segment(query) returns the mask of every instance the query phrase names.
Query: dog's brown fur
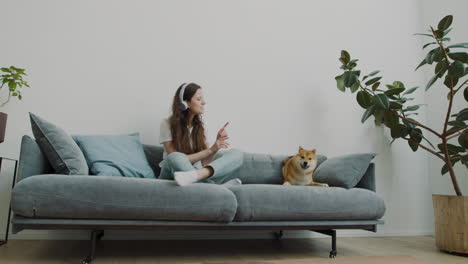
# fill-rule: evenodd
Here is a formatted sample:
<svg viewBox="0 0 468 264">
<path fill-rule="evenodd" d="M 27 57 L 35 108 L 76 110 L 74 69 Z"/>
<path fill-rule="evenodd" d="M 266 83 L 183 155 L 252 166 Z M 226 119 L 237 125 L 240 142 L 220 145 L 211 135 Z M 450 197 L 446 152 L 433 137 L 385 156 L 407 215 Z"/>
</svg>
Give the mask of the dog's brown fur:
<svg viewBox="0 0 468 264">
<path fill-rule="evenodd" d="M 283 185 L 307 185 L 328 187 L 328 184 L 322 183 L 314 182 L 313 177 L 313 172 L 317 165 L 316 149 L 311 150 L 309 151 L 302 148 L 302 146 L 299 146 L 299 151 L 295 156 L 291 156 L 284 159 L 283 162 L 284 165 L 282 169 L 284 181 Z"/>
</svg>

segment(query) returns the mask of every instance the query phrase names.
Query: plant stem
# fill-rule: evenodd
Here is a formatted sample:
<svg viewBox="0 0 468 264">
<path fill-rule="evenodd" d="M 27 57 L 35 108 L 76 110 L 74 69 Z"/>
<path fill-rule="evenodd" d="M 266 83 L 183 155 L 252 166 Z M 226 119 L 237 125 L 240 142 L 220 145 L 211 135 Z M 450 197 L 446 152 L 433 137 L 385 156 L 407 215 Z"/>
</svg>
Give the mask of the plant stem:
<svg viewBox="0 0 468 264">
<path fill-rule="evenodd" d="M 444 157 L 435 152 L 423 145 L 415 141 L 408 138 L 402 137 L 402 139 L 404 139 L 408 141 L 410 141 L 417 144 L 422 148 L 430 152 L 445 162 L 445 161 Z"/>
<path fill-rule="evenodd" d="M 442 137 L 442 135 L 441 135 L 432 129 L 423 125 L 419 123 L 406 118 L 404 116 L 400 115 L 397 112 L 397 116 L 398 116 L 402 119 L 408 122 L 421 127 L 426 129 L 427 130 L 431 132 L 439 137 Z"/>
<path fill-rule="evenodd" d="M 449 100 L 449 104 L 444 125 L 444 127 L 442 135 L 442 141 L 445 159 L 445 162 L 448 168 L 453 185 L 454 188 L 457 195 L 458 196 L 462 196 L 462 194 L 459 188 L 457 180 L 454 173 L 453 166 L 448 153 L 447 141 L 447 130 L 448 122 L 450 115 L 452 107 L 453 101 L 453 79 L 451 79 L 451 83 L 450 90 L 451 95 Z M 433 36 L 436 40 L 440 48 L 444 53 L 445 58 L 448 63 L 449 61 L 448 56 L 446 51 L 442 44 L 436 36 L 433 28 L 431 26 L 431 29 Z"/>
<path fill-rule="evenodd" d="M 465 85 L 468 81 L 468 79 L 464 81 L 454 92 L 452 96 L 453 97 L 458 91 L 459 90 L 461 89 L 463 85 Z"/>
<path fill-rule="evenodd" d="M 450 132 L 446 133 L 445 137 L 446 136 L 449 136 L 461 130 L 468 128 L 468 125 L 466 125 Z M 463 131 L 462 133 L 464 133 Z"/>
</svg>

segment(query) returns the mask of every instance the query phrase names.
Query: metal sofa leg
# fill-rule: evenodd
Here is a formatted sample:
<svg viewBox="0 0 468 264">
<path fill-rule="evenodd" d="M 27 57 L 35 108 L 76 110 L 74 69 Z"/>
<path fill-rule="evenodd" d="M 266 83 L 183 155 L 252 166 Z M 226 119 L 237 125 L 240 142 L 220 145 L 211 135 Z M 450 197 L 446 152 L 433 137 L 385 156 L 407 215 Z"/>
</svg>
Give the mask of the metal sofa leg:
<svg viewBox="0 0 468 264">
<path fill-rule="evenodd" d="M 95 255 L 96 241 L 101 239 L 104 234 L 104 231 L 102 230 L 93 230 L 91 233 L 91 250 L 90 254 L 86 257 L 82 263 L 83 264 L 89 264 L 94 259 Z"/>
<path fill-rule="evenodd" d="M 335 258 L 337 254 L 336 245 L 336 230 L 312 230 L 312 231 L 320 233 L 331 236 L 332 238 L 332 251 L 330 251 L 330 253 L 329 257 L 331 258 Z"/>
<path fill-rule="evenodd" d="M 281 240 L 281 239 L 283 236 L 283 230 L 281 230 L 277 232 L 274 232 L 275 239 L 277 240 Z"/>
</svg>

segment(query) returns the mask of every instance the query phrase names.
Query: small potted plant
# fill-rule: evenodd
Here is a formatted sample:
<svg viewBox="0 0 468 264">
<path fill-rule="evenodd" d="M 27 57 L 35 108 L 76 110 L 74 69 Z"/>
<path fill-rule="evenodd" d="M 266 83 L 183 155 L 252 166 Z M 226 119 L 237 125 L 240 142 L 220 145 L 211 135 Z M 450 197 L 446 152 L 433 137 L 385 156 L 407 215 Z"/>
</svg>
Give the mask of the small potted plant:
<svg viewBox="0 0 468 264">
<path fill-rule="evenodd" d="M 437 28 L 430 27 L 429 33 L 416 33 L 431 39 L 422 48 L 432 48 L 415 70 L 425 65 L 434 65 L 434 76 L 430 79 L 425 88 L 426 92 L 439 78 L 444 83 L 437 88 L 447 89 L 448 107 L 442 131 L 438 132 L 412 118 L 421 105 L 408 105 L 414 98 L 409 96 L 419 87 L 407 88 L 401 81 L 395 81 L 391 84 L 381 85 L 382 77 L 376 76 L 380 71 L 373 71 L 361 77 L 361 71 L 356 69 L 358 59 L 352 59 L 349 53 L 343 49 L 339 60 L 342 64 L 343 74 L 335 77 L 338 89 L 344 92 L 348 89 L 353 93 L 357 92 L 356 97 L 357 102 L 365 111 L 360 122 L 364 123 L 370 116 L 374 116 L 376 125 L 384 125 L 389 128 L 393 141 L 399 138 L 406 140 L 409 146 L 414 152 L 421 148 L 427 151 L 443 162 L 441 174 L 449 173 L 456 196 L 444 195 L 433 195 L 433 201 L 435 220 L 435 233 L 436 247 L 449 252 L 468 253 L 468 196 L 463 196 L 458 183 L 453 167 L 458 163 L 462 166 L 464 176 L 468 176 L 468 127 L 465 123 L 468 119 L 468 105 L 464 106 L 462 110 L 457 113 L 452 113 L 453 99 L 457 96 L 464 96 L 464 102 L 468 102 L 468 67 L 468 54 L 462 50 L 468 48 L 468 43 L 462 43 L 451 45 L 445 45 L 451 39 L 447 36 L 454 17 L 448 15 L 439 22 Z M 425 132 L 432 133 L 438 140 L 437 149 L 424 135 Z"/>
<path fill-rule="evenodd" d="M 28 83 L 22 79 L 26 74 L 24 69 L 19 68 L 12 66 L 8 68 L 4 67 L 0 69 L 0 109 L 6 105 L 10 101 L 11 97 L 16 97 L 20 100 L 22 100 L 22 95 L 20 89 L 24 86 L 29 87 Z M 7 114 L 3 112 L 0 112 L 0 143 L 4 142 L 5 132 L 6 130 Z"/>
</svg>

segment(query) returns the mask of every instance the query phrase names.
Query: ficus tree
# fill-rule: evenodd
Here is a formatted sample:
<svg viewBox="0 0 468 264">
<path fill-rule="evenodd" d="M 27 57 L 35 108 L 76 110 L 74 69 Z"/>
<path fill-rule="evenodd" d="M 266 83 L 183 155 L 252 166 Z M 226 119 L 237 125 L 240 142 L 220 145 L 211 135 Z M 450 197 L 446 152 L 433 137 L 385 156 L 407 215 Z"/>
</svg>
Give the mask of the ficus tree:
<svg viewBox="0 0 468 264">
<path fill-rule="evenodd" d="M 380 71 L 376 70 L 361 76 L 361 71 L 356 69 L 358 59 L 352 59 L 348 51 L 342 50 L 339 60 L 342 64 L 341 68 L 344 72 L 340 75 L 335 77 L 338 89 L 344 92 L 348 89 L 355 94 L 357 102 L 365 111 L 360 122 L 364 123 L 369 117 L 374 116 L 376 125 L 383 125 L 390 129 L 392 143 L 399 138 L 407 141 L 408 145 L 414 152 L 421 148 L 443 161 L 443 165 L 441 169 L 441 174 L 449 173 L 457 196 L 462 196 L 453 167 L 458 162 L 468 170 L 468 127 L 465 122 L 468 118 L 468 108 L 464 107 L 459 113 L 452 113 L 453 101 L 456 95 L 465 97 L 463 102 L 468 102 L 468 67 L 468 54 L 463 50 L 468 48 L 468 43 L 462 43 L 451 45 L 446 45 L 450 41 L 449 34 L 454 16 L 448 15 L 439 22 L 437 28 L 431 26 L 428 33 L 420 33 L 414 34 L 430 38 L 430 42 L 424 45 L 423 49 L 432 48 L 416 68 L 416 70 L 425 65 L 434 65 L 434 76 L 430 79 L 425 88 L 426 92 L 439 79 L 443 81 L 443 85 L 440 85 L 440 89 L 447 89 L 448 107 L 442 131 L 438 132 L 432 129 L 413 118 L 421 106 L 420 104 L 410 104 L 414 98 L 409 96 L 419 88 L 417 87 L 408 88 L 400 81 L 395 81 L 390 84 L 382 85 Z M 432 133 L 438 140 L 437 148 L 425 137 L 424 133 Z"/>
</svg>

